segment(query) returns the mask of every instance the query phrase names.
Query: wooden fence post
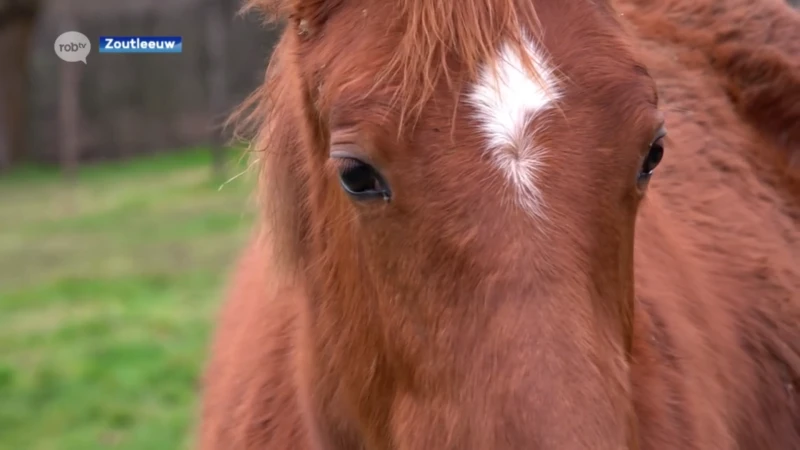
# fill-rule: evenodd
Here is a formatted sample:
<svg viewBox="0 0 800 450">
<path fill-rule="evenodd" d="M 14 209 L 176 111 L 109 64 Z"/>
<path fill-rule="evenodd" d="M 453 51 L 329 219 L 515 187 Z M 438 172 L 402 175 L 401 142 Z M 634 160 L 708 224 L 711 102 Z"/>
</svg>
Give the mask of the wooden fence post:
<svg viewBox="0 0 800 450">
<path fill-rule="evenodd" d="M 208 101 L 210 124 L 210 143 L 212 155 L 212 169 L 215 176 L 224 179 L 225 169 L 225 142 L 221 126 L 224 121 L 224 115 L 226 111 L 227 93 L 227 60 L 226 55 L 228 44 L 227 34 L 228 29 L 226 9 L 220 0 L 210 0 L 206 9 L 205 44 L 209 66 L 207 82 L 209 95 Z"/>
<path fill-rule="evenodd" d="M 0 0 L 0 172 L 8 169 L 14 164 L 26 158 L 28 149 L 26 139 L 28 121 L 27 118 L 29 69 L 28 65 L 32 32 L 39 12 L 39 1 L 22 1 L 12 2 Z"/>
<path fill-rule="evenodd" d="M 59 157 L 60 165 L 65 176 L 69 179 L 74 179 L 79 166 L 80 154 L 80 82 L 84 64 L 80 62 L 71 62 L 59 61 L 58 89 Z M 75 19 L 65 14 L 62 23 L 62 32 L 75 31 Z"/>
</svg>

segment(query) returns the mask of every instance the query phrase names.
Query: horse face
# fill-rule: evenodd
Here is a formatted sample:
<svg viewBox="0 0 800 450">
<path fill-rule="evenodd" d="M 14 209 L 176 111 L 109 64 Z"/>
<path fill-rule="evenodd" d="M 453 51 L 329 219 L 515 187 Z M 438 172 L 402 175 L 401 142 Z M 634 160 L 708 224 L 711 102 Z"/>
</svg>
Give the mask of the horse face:
<svg viewBox="0 0 800 450">
<path fill-rule="evenodd" d="M 325 21 L 299 19 L 282 45 L 294 69 L 297 110 L 306 149 L 298 165 L 303 176 L 303 271 L 309 293 L 308 318 L 320 404 L 322 435 L 333 435 L 355 427 L 375 442 L 394 441 L 399 448 L 618 448 L 633 439 L 627 361 L 631 340 L 633 285 L 633 232 L 637 210 L 664 151 L 664 130 L 651 77 L 635 60 L 609 10 L 592 2 L 536 2 L 536 14 L 521 14 L 518 4 L 496 11 L 500 2 L 472 1 L 460 21 L 451 23 L 437 8 L 414 10 L 427 2 L 408 2 L 408 22 L 394 21 L 398 13 L 387 5 L 361 6 L 348 1 L 325 13 Z M 522 31 L 507 29 L 493 18 L 515 9 Z M 451 40 L 438 46 L 435 36 L 452 32 Z M 420 30 L 427 24 L 449 27 Z"/>
</svg>

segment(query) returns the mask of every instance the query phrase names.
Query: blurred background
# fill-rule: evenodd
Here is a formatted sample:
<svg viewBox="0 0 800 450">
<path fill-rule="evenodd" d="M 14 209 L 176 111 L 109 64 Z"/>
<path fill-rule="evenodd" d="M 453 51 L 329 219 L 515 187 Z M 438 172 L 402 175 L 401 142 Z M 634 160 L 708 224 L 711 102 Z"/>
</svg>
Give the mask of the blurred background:
<svg viewBox="0 0 800 450">
<path fill-rule="evenodd" d="M 226 147 L 230 137 L 220 126 L 235 106 L 260 83 L 278 31 L 262 25 L 259 17 L 237 15 L 239 0 L 0 0 L 0 450 L 182 449 L 191 446 L 196 417 L 197 391 L 213 322 L 233 260 L 246 239 L 253 218 L 252 171 L 248 171 L 245 147 Z M 156 35 L 184 37 L 182 54 L 98 54 L 97 48 L 100 35 Z M 62 62 L 53 51 L 56 38 L 65 31 L 78 31 L 88 36 L 93 46 L 87 64 Z"/>
<path fill-rule="evenodd" d="M 248 171 L 245 147 L 227 147 L 230 136 L 219 127 L 233 108 L 259 84 L 279 30 L 262 26 L 258 17 L 236 15 L 241 0 L 0 0 L 0 450 L 184 449 L 191 447 L 196 419 L 198 388 L 213 322 L 231 264 L 246 238 L 254 215 L 252 171 Z M 97 54 L 99 35 L 160 35 L 184 37 L 182 54 Z M 53 52 L 56 37 L 67 30 L 87 34 L 93 46 L 87 64 L 62 62 Z"/>
</svg>

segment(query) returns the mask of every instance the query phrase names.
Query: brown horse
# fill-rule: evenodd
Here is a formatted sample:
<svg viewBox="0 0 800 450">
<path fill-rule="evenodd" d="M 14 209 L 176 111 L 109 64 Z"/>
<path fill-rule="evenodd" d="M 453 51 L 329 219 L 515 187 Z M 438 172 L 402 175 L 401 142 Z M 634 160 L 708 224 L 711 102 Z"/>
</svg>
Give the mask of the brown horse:
<svg viewBox="0 0 800 450">
<path fill-rule="evenodd" d="M 202 449 L 332 450 L 609 449 L 800 449 L 800 46 L 800 16 L 779 0 L 456 0 L 253 0 L 251 6 L 288 21 L 262 88 L 252 98 L 264 212 L 259 229 L 239 265 L 219 327 L 206 377 L 200 443 Z"/>
</svg>

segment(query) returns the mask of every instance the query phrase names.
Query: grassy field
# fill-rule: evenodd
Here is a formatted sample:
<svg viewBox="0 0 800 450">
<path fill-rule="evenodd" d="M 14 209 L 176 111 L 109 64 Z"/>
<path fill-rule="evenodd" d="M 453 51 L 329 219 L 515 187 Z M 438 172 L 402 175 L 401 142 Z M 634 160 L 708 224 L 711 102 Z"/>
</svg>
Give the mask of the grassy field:
<svg viewBox="0 0 800 450">
<path fill-rule="evenodd" d="M 121 163 L 107 164 L 82 169 L 77 183 L 69 186 L 53 171 L 26 169 L 0 179 L 0 450 L 182 449 L 191 443 L 197 404 L 197 388 L 213 318 L 220 302 L 220 293 L 237 251 L 243 244 L 253 216 L 252 173 L 225 184 L 210 178 L 208 154 L 200 150 Z M 245 168 L 243 162 L 229 169 L 232 176 Z"/>
</svg>

